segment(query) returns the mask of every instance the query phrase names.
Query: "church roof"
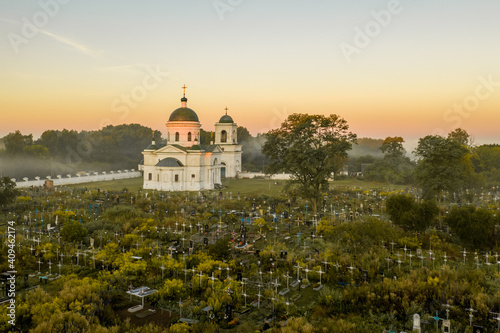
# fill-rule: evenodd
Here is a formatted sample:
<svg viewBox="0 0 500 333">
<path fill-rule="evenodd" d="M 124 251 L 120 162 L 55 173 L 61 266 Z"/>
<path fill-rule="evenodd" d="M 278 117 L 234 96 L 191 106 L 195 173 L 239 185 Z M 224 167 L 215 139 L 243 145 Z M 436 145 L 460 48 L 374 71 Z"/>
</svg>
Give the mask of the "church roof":
<svg viewBox="0 0 500 333">
<path fill-rule="evenodd" d="M 170 144 L 170 146 L 172 146 L 181 150 L 186 151 L 187 151 L 187 148 L 178 144 Z"/>
<path fill-rule="evenodd" d="M 156 164 L 156 166 L 163 167 L 183 167 L 184 165 L 178 160 L 174 158 L 165 158 Z"/>
<path fill-rule="evenodd" d="M 227 115 L 222 116 L 219 121 L 219 123 L 234 123 L 234 122 L 231 116 L 230 116 L 226 114 Z"/>
<path fill-rule="evenodd" d="M 194 145 L 190 147 L 189 150 L 201 150 L 201 149 L 200 145 Z"/>
<path fill-rule="evenodd" d="M 217 145 L 200 145 L 201 149 L 206 151 L 207 152 L 212 152 L 219 146 Z"/>
<path fill-rule="evenodd" d="M 199 122 L 199 120 L 197 114 L 192 109 L 185 107 L 180 107 L 172 112 L 169 118 L 169 121 L 188 121 Z"/>
</svg>

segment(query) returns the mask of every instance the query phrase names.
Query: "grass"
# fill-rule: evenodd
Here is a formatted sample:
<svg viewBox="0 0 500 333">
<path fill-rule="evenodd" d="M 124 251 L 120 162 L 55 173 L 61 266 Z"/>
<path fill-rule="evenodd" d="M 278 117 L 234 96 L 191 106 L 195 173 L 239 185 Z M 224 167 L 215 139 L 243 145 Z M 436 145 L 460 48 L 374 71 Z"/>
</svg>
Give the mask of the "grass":
<svg viewBox="0 0 500 333">
<path fill-rule="evenodd" d="M 239 192 L 241 195 L 258 194 L 277 195 L 281 194 L 284 187 L 285 181 L 275 181 L 267 179 L 227 179 L 222 183 L 225 187 L 223 192 L 232 192 L 233 196 L 237 195 Z"/>
<path fill-rule="evenodd" d="M 234 197 L 239 193 L 242 195 L 260 194 L 277 195 L 281 194 L 286 181 L 276 181 L 268 179 L 225 179 L 223 182 L 224 188 L 221 192 L 232 192 Z M 106 191 L 121 191 L 124 187 L 130 191 L 135 192 L 142 188 L 143 180 L 142 176 L 135 178 L 106 181 L 69 185 L 71 187 L 76 187 L 99 188 Z M 399 185 L 395 185 L 384 183 L 365 181 L 353 178 L 344 180 L 337 180 L 330 183 L 332 189 L 336 189 L 358 188 L 364 190 L 397 190 L 404 189 L 406 186 Z"/>
<path fill-rule="evenodd" d="M 130 191 L 135 192 L 142 188 L 143 181 L 143 177 L 138 177 L 134 178 L 124 179 L 105 181 L 77 184 L 67 186 L 69 187 L 79 187 L 77 188 L 85 187 L 91 189 L 99 188 L 104 191 L 120 191 L 124 188 L 126 188 Z"/>
</svg>

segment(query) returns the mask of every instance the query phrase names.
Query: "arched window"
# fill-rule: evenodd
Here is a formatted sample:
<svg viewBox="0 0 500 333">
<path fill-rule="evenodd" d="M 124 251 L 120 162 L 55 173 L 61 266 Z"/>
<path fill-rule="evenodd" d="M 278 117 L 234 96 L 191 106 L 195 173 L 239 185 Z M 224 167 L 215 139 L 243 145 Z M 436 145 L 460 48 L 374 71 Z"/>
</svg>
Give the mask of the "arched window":
<svg viewBox="0 0 500 333">
<path fill-rule="evenodd" d="M 232 137 L 233 139 L 232 138 L 233 143 L 236 143 L 236 131 L 233 130 L 233 134 Z"/>
<path fill-rule="evenodd" d="M 227 142 L 227 133 L 224 129 L 222 132 L 221 130 L 221 142 L 225 142 L 223 143 Z"/>
<path fill-rule="evenodd" d="M 179 132 L 176 132 L 175 135 L 175 141 L 179 141 Z"/>
<path fill-rule="evenodd" d="M 192 140 L 192 136 L 191 132 L 188 132 L 187 140 L 190 141 Z"/>
</svg>

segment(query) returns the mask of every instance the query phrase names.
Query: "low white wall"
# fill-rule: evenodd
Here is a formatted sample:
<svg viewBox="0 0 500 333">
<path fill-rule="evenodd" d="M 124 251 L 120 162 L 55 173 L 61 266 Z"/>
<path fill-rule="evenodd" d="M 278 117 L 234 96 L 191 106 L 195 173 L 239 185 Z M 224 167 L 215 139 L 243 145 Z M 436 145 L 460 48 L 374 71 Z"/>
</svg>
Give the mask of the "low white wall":
<svg viewBox="0 0 500 333">
<path fill-rule="evenodd" d="M 131 170 L 123 170 L 104 172 L 99 173 L 95 172 L 89 173 L 80 173 L 77 175 L 67 175 L 63 178 L 60 174 L 55 178 L 51 178 L 48 176 L 44 178 L 35 177 L 40 179 L 30 180 L 25 178 L 21 181 L 14 179 L 12 180 L 16 181 L 16 187 L 20 188 L 24 188 L 34 186 L 44 186 L 45 180 L 49 179 L 52 180 L 55 186 L 86 183 L 104 181 L 141 177 L 142 173 L 133 169 Z"/>
<path fill-rule="evenodd" d="M 276 174 L 270 175 L 260 172 L 241 172 L 238 174 L 238 178 L 245 179 L 252 179 L 258 177 L 262 177 L 274 180 L 288 180 L 291 178 L 291 174 L 285 173 Z"/>
</svg>

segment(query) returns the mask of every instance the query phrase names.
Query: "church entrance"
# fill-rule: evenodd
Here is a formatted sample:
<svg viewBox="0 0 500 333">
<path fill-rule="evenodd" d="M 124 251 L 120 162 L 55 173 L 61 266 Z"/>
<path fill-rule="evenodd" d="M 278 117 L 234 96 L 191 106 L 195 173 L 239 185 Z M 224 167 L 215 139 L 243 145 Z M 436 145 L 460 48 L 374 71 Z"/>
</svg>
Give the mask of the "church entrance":
<svg viewBox="0 0 500 333">
<path fill-rule="evenodd" d="M 226 177 L 226 166 L 224 162 L 222 162 L 221 173 L 221 179 L 225 179 Z"/>
</svg>

